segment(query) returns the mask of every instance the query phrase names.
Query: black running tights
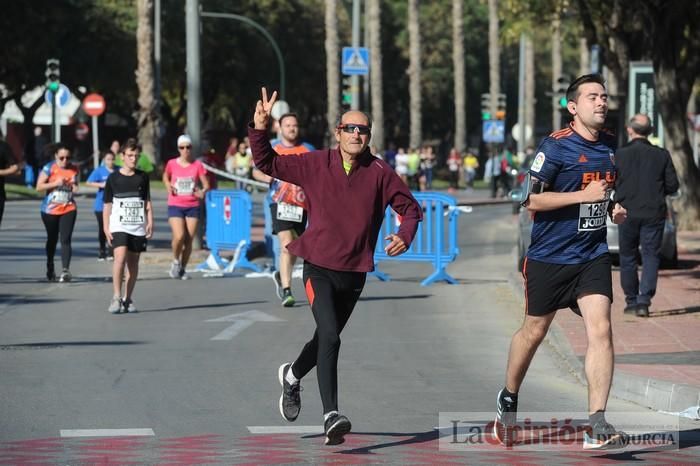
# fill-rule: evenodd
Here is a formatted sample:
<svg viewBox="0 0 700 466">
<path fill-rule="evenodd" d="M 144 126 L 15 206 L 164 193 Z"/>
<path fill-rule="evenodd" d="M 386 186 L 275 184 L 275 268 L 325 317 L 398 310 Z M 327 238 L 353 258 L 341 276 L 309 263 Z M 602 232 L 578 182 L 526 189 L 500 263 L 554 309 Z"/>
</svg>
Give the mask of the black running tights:
<svg viewBox="0 0 700 466">
<path fill-rule="evenodd" d="M 303 280 L 316 324 L 316 329 L 312 338 L 304 347 L 301 353 L 293 365 L 293 376 L 301 379 L 316 366 L 319 388 L 324 411 L 324 414 L 338 409 L 337 394 L 337 367 L 340 344 L 339 335 L 345 326 L 364 287 L 366 276 L 365 272 L 345 272 L 326 269 L 306 262 L 304 266 Z"/>
<path fill-rule="evenodd" d="M 46 250 L 47 264 L 53 265 L 54 256 L 56 251 L 57 244 L 60 234 L 61 248 L 62 269 L 69 269 L 72 254 L 71 243 L 74 226 L 76 221 L 77 211 L 75 210 L 68 213 L 60 215 L 55 215 L 47 214 L 42 212 L 41 215 L 47 233 Z"/>
<path fill-rule="evenodd" d="M 102 253 L 107 251 L 106 242 L 106 236 L 104 232 L 103 211 L 95 211 L 94 213 L 96 217 L 98 224 L 98 231 L 99 251 Z"/>
</svg>

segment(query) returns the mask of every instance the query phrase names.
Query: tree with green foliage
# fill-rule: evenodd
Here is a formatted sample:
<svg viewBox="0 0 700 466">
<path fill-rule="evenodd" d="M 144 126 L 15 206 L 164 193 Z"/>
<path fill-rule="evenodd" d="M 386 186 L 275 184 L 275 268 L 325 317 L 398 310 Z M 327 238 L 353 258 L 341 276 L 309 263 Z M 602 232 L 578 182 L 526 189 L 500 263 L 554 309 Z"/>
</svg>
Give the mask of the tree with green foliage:
<svg viewBox="0 0 700 466">
<path fill-rule="evenodd" d="M 680 227 L 686 229 L 696 229 L 700 227 L 700 171 L 694 160 L 688 136 L 688 122 L 686 118 L 686 111 L 694 84 L 700 75 L 700 14 L 700 0 L 691 0 L 672 2 L 661 0 L 647 0 L 643 2 L 628 0 L 578 0 L 577 4 L 582 18 L 589 43 L 601 44 L 603 49 L 603 60 L 617 78 L 621 89 L 627 89 L 629 62 L 633 60 L 650 60 L 653 64 L 660 113 L 663 119 L 667 147 L 671 153 L 681 185 L 681 197 L 675 202 Z"/>
</svg>

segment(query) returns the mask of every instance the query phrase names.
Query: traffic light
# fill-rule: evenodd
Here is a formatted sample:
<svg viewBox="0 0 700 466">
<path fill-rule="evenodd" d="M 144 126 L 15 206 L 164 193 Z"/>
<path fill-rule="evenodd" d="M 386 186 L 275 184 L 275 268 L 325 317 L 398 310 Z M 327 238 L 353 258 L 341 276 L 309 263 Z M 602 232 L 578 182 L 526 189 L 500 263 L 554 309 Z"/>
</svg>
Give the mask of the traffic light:
<svg viewBox="0 0 700 466">
<path fill-rule="evenodd" d="M 344 76 L 342 79 L 342 104 L 348 105 L 352 105 L 352 91 L 351 76 Z"/>
<path fill-rule="evenodd" d="M 481 104 L 482 120 L 486 121 L 491 119 L 491 110 L 490 93 L 485 93 L 481 95 Z"/>
<path fill-rule="evenodd" d="M 570 84 L 569 79 L 565 76 L 561 76 L 557 79 L 557 83 L 554 90 L 554 94 L 558 103 L 560 109 L 565 109 L 567 106 L 567 99 L 566 92 Z"/>
<path fill-rule="evenodd" d="M 46 62 L 46 69 L 45 73 L 46 79 L 46 85 L 48 89 L 55 93 L 58 91 L 60 83 L 60 63 L 59 59 L 53 58 L 49 58 Z"/>
<path fill-rule="evenodd" d="M 499 93 L 498 98 L 497 104 L 496 119 L 499 120 L 505 120 L 506 114 L 506 94 L 502 93 Z"/>
</svg>

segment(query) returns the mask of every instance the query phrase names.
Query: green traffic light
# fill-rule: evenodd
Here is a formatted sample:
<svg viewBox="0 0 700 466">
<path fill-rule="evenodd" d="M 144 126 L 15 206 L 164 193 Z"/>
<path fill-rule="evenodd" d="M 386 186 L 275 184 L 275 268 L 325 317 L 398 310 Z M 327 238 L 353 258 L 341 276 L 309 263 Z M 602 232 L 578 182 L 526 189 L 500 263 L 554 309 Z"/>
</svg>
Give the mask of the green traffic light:
<svg viewBox="0 0 700 466">
<path fill-rule="evenodd" d="M 561 108 L 565 108 L 567 105 L 567 101 L 566 97 L 561 97 L 559 100 L 559 104 Z"/>
<path fill-rule="evenodd" d="M 491 116 L 490 112 L 484 112 L 486 111 L 482 112 L 482 120 L 491 120 Z"/>
<path fill-rule="evenodd" d="M 47 86 L 50 91 L 55 93 L 56 92 L 59 90 L 59 83 L 54 81 L 48 84 L 48 86 Z"/>
</svg>

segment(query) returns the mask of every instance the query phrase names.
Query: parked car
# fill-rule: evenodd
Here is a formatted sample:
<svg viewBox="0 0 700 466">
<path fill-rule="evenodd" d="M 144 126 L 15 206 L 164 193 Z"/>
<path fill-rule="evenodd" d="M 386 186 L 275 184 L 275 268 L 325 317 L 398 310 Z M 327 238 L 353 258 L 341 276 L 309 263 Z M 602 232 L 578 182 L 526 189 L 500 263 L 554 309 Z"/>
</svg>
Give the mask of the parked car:
<svg viewBox="0 0 700 466">
<path fill-rule="evenodd" d="M 676 213 L 673 208 L 671 200 L 678 195 L 673 195 L 666 198 L 667 206 L 667 217 L 665 221 L 661 250 L 661 267 L 668 268 L 672 268 L 677 265 L 678 257 L 677 246 Z M 521 208 L 518 217 L 517 260 L 518 270 L 522 270 L 527 251 L 530 245 L 533 222 L 533 214 L 527 209 Z M 618 225 L 612 223 L 608 217 L 606 226 L 607 228 L 607 236 L 608 248 L 614 264 L 619 265 L 619 242 Z M 521 189 L 515 189 L 510 192 L 510 196 L 513 202 L 518 202 L 522 193 Z M 642 255 L 638 255 L 639 261 Z"/>
</svg>

